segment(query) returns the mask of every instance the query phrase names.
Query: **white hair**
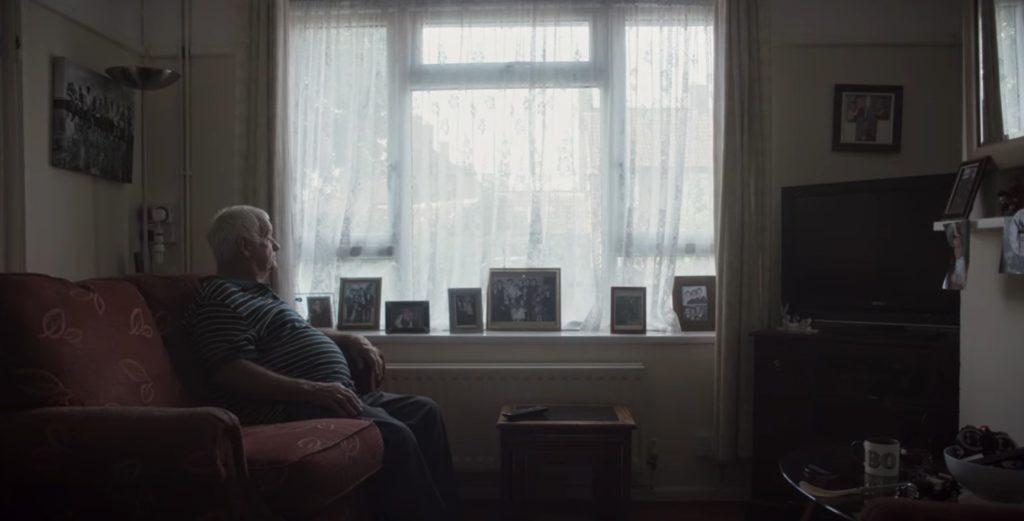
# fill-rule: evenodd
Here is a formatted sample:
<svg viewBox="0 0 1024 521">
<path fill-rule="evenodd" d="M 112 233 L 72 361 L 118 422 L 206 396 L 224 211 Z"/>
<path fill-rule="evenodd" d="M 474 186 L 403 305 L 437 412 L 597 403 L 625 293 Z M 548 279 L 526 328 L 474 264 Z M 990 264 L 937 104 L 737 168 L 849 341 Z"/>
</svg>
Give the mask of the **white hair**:
<svg viewBox="0 0 1024 521">
<path fill-rule="evenodd" d="M 241 237 L 258 238 L 265 234 L 270 223 L 269 216 L 266 211 L 256 207 L 244 205 L 225 207 L 216 213 L 207 232 L 207 239 L 218 265 L 230 262 L 239 253 L 239 241 Z"/>
</svg>

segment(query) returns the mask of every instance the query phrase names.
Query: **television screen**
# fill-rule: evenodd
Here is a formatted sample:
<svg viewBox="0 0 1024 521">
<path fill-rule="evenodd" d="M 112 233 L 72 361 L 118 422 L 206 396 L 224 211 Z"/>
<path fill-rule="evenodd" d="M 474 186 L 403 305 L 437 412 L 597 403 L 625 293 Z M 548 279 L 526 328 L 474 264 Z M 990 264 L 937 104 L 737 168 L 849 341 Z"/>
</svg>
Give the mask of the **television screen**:
<svg viewBox="0 0 1024 521">
<path fill-rule="evenodd" d="M 924 176 L 782 188 L 782 297 L 792 313 L 817 320 L 890 324 L 955 326 L 959 324 L 959 292 L 940 289 L 952 256 L 943 233 L 933 231 L 933 222 L 940 219 L 954 181 L 954 174 Z"/>
</svg>

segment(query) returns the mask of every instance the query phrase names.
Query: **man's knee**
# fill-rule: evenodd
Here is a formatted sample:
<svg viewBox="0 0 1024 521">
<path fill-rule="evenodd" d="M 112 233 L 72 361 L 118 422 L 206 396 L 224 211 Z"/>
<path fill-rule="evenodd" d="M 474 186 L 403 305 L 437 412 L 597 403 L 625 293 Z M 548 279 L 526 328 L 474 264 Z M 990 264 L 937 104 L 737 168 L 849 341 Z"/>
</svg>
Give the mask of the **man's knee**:
<svg viewBox="0 0 1024 521">
<path fill-rule="evenodd" d="M 415 436 L 408 426 L 397 420 L 390 419 L 388 420 L 373 420 L 380 431 L 385 447 L 386 453 L 408 452 L 417 451 L 418 447 L 417 441 Z"/>
</svg>

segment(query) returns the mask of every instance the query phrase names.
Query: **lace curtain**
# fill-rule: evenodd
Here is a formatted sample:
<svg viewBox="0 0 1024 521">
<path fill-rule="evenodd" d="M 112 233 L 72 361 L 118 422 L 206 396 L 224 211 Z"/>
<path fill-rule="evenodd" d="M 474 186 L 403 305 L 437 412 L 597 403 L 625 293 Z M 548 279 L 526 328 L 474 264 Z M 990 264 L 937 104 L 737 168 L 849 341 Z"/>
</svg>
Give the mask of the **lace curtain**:
<svg viewBox="0 0 1024 521">
<path fill-rule="evenodd" d="M 294 1 L 290 8 L 287 70 L 288 162 L 285 177 L 292 190 L 288 207 L 294 263 L 287 275 L 297 294 L 329 293 L 336 299 L 340 277 L 383 277 L 383 300 L 430 300 L 432 330 L 448 329 L 447 288 L 486 287 L 490 268 L 561 268 L 562 329 L 595 331 L 608 328 L 610 286 L 647 286 L 648 330 L 679 330 L 670 295 L 674 276 L 714 274 L 713 91 L 714 6 L 709 2 L 642 4 L 522 2 L 334 2 Z"/>
</svg>

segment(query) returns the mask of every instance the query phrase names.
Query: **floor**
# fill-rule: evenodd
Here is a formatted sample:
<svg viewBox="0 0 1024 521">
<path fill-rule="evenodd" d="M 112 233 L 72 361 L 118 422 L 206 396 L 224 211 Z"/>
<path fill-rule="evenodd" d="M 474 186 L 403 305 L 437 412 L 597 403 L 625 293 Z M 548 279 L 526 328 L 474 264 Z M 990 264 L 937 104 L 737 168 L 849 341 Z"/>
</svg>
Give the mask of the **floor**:
<svg viewBox="0 0 1024 521">
<path fill-rule="evenodd" d="M 692 502 L 678 503 L 638 502 L 633 506 L 631 521 L 744 521 L 746 513 L 745 505 L 740 503 Z M 499 519 L 500 502 L 494 501 L 472 501 L 464 504 L 465 512 L 465 521 L 494 521 Z M 589 521 L 591 516 L 572 512 L 579 509 L 570 504 L 551 505 L 550 512 L 537 516 L 537 521 Z"/>
</svg>

